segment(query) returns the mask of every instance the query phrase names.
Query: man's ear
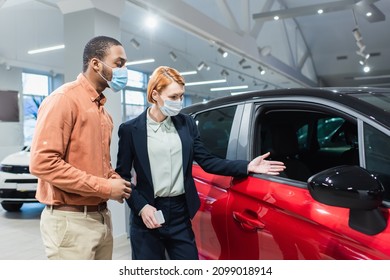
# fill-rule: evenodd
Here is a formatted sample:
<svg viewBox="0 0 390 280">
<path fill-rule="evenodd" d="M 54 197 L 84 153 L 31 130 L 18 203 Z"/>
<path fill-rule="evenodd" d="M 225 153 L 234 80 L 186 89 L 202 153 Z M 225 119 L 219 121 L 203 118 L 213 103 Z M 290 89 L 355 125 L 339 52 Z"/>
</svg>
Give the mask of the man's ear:
<svg viewBox="0 0 390 280">
<path fill-rule="evenodd" d="M 89 63 L 90 63 L 91 70 L 92 69 L 93 69 L 97 72 L 99 72 L 101 66 L 100 66 L 101 64 L 99 60 L 95 58 L 92 58 Z"/>
</svg>

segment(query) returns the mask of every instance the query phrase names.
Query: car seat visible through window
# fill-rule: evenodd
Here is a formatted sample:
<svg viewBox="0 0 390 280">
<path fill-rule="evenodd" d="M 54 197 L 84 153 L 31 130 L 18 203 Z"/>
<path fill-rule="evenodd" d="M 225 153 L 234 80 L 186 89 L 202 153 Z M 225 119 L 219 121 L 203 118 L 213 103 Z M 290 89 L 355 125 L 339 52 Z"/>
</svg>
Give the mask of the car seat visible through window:
<svg viewBox="0 0 390 280">
<path fill-rule="evenodd" d="M 273 160 L 283 161 L 286 167 L 285 171 L 281 175 L 288 178 L 297 180 L 301 181 L 305 181 L 311 176 L 311 172 L 304 162 L 299 159 L 299 147 L 298 142 L 297 135 L 293 127 L 289 124 L 273 124 L 269 125 L 262 135 L 263 137 L 262 141 L 263 145 L 262 152 L 271 152 L 270 158 Z"/>
</svg>

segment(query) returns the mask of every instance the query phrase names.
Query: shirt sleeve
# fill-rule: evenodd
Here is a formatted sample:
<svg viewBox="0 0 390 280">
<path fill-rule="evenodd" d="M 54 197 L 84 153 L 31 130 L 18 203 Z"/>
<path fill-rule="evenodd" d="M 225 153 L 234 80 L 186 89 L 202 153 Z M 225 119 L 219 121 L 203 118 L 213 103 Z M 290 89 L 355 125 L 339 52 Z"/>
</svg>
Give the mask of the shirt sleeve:
<svg viewBox="0 0 390 280">
<path fill-rule="evenodd" d="M 66 192 L 78 194 L 82 196 L 97 196 L 106 199 L 110 198 L 111 188 L 107 179 L 94 176 L 69 164 L 66 160 L 66 151 L 72 137 L 77 136 L 71 135 L 77 112 L 76 107 L 68 97 L 61 94 L 56 94 L 46 99 L 41 105 L 39 109 L 37 121 L 31 148 L 30 169 L 31 173 L 41 179 Z M 78 135 L 77 137 L 83 137 L 82 135 Z"/>
</svg>

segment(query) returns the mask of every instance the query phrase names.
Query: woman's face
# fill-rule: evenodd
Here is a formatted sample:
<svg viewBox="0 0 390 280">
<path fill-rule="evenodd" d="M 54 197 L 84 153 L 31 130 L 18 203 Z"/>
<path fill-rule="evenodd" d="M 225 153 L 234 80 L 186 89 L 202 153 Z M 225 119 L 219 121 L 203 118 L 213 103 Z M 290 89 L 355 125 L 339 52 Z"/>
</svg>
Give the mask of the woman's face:
<svg viewBox="0 0 390 280">
<path fill-rule="evenodd" d="M 179 84 L 175 82 L 170 83 L 165 89 L 160 92 L 160 94 L 156 91 L 153 92 L 153 96 L 159 106 L 163 106 L 164 104 L 164 100 L 178 101 L 183 99 L 184 91 L 184 86 Z"/>
</svg>

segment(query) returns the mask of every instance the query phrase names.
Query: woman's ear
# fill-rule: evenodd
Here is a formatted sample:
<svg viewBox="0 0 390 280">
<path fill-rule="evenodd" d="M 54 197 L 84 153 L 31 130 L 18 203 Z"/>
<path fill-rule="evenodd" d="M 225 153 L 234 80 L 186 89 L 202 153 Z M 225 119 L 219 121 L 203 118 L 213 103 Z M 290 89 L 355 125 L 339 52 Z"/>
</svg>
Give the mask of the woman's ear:
<svg viewBox="0 0 390 280">
<path fill-rule="evenodd" d="M 153 90 L 152 93 L 152 99 L 156 104 L 157 102 L 157 98 L 159 94 L 156 90 Z"/>
</svg>

